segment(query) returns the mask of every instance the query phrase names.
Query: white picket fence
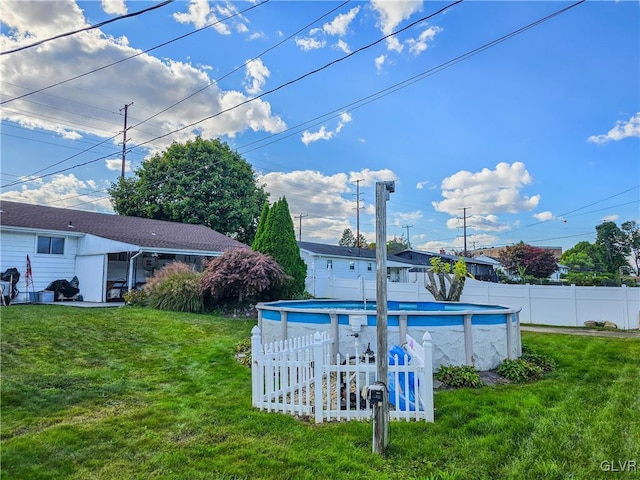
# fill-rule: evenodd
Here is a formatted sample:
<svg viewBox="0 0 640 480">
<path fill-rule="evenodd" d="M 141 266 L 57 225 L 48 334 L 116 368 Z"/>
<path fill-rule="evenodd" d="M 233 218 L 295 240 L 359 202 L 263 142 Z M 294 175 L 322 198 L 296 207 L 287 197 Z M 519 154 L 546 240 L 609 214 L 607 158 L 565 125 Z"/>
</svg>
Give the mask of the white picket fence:
<svg viewBox="0 0 640 480">
<path fill-rule="evenodd" d="M 280 412 L 298 416 L 313 417 L 317 423 L 334 420 L 367 420 L 372 418 L 372 409 L 366 397 L 366 387 L 376 381 L 376 365 L 368 358 L 359 356 L 357 351 L 355 357 L 331 356 L 330 352 L 333 341 L 325 332 L 269 343 L 262 345 L 260 329 L 256 326 L 252 331 L 252 404 L 262 410 Z M 389 390 L 390 419 L 395 420 L 433 421 L 432 345 L 430 335 L 426 332 L 421 344 L 409 337 L 402 355 L 393 355 L 389 367 L 389 377 L 386 382 Z"/>
</svg>

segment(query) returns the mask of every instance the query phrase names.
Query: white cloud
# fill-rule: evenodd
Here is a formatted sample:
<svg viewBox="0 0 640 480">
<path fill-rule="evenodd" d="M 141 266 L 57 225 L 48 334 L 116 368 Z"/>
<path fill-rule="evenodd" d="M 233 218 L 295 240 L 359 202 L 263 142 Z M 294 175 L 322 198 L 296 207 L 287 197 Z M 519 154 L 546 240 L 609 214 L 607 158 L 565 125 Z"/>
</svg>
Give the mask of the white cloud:
<svg viewBox="0 0 640 480">
<path fill-rule="evenodd" d="M 486 215 L 469 215 L 466 219 L 467 228 L 479 231 L 505 231 L 511 227 L 510 225 L 501 221 L 498 216 L 491 214 Z M 464 221 L 462 217 L 455 217 L 447 220 L 446 224 L 449 229 L 463 228 L 464 225 Z"/>
<path fill-rule="evenodd" d="M 122 164 L 122 159 L 109 159 L 105 160 L 105 165 L 108 170 L 113 171 L 121 172 Z M 131 162 L 125 162 L 125 172 L 130 172 L 131 170 Z"/>
<path fill-rule="evenodd" d="M 127 8 L 124 0 L 101 0 L 103 10 L 108 14 L 119 15 L 123 15 L 127 14 Z"/>
<path fill-rule="evenodd" d="M 355 223 L 355 211 L 354 180 L 358 179 L 363 180 L 360 184 L 361 191 L 374 185 L 376 181 L 395 179 L 395 173 L 387 169 L 377 171 L 365 170 L 327 175 L 318 171 L 308 170 L 288 172 L 275 172 L 258 175 L 257 183 L 264 184 L 272 202 L 285 195 L 292 215 L 305 214 L 310 216 L 303 218 L 303 240 L 336 244 L 345 228 L 352 228 Z M 369 241 L 374 241 L 376 235 L 367 231 L 366 225 L 373 225 L 375 217 L 375 207 L 365 202 L 370 196 L 362 195 L 361 231 Z"/>
<path fill-rule="evenodd" d="M 329 140 L 335 136 L 336 134 L 340 133 L 346 123 L 353 121 L 351 115 L 347 112 L 342 112 L 340 115 L 340 119 L 337 124 L 335 130 L 327 130 L 326 126 L 323 125 L 317 132 L 312 132 L 305 130 L 302 135 L 301 140 L 307 146 L 311 143 L 321 140 Z"/>
<path fill-rule="evenodd" d="M 339 39 L 337 43 L 335 45 L 336 48 L 342 51 L 347 54 L 351 53 L 351 50 L 347 43 L 345 42 L 341 39 Z"/>
<path fill-rule="evenodd" d="M 175 134 L 169 133 L 246 101 L 250 98 L 237 90 L 225 91 L 212 82 L 206 70 L 186 63 L 160 59 L 130 47 L 126 43 L 104 35 L 96 29 L 7 56 L 0 64 L 0 75 L 4 81 L 3 100 L 25 93 L 25 89 L 35 89 L 52 84 L 137 54 L 122 64 L 102 70 L 99 75 L 93 75 L 55 87 L 55 95 L 39 95 L 37 103 L 28 98 L 6 104 L 0 113 L 3 119 L 25 126 L 53 132 L 66 138 L 78 138 L 91 134 L 101 138 L 115 137 L 114 145 L 121 140 L 122 119 L 112 99 L 136 99 L 130 110 L 132 117 L 142 118 L 200 90 L 199 94 L 150 120 L 140 129 L 132 128 L 130 135 L 134 143 L 142 143 L 165 134 L 169 135 L 148 145 L 152 149 L 163 149 L 173 141 L 181 142 L 200 133 L 204 138 L 232 137 L 247 130 L 278 133 L 287 127 L 280 117 L 272 113 L 270 104 L 262 100 L 256 100 Z M 45 10 L 39 2 L 7 1 L 5 10 L 9 13 L 3 20 L 9 28 L 8 34 L 0 35 L 2 49 L 14 48 L 24 42 L 23 35 L 32 35 L 32 39 L 87 26 L 82 12 L 72 1 L 48 2 Z M 91 97 L 92 109 L 88 118 L 85 105 L 86 99 Z"/>
<path fill-rule="evenodd" d="M 418 211 L 397 213 L 393 214 L 391 219 L 390 224 L 396 226 L 401 226 L 411 224 L 417 224 L 419 220 L 423 218 L 423 213 L 419 209 Z"/>
<path fill-rule="evenodd" d="M 295 37 L 295 43 L 301 50 L 306 51 L 323 48 L 326 44 L 326 40 L 317 40 L 313 38 L 309 37 Z"/>
<path fill-rule="evenodd" d="M 541 222 L 544 222 L 556 219 L 552 212 L 548 211 L 543 211 L 545 212 L 540 212 L 533 215 L 534 218 Z"/>
<path fill-rule="evenodd" d="M 342 14 L 337 15 L 332 21 L 324 24 L 322 28 L 323 32 L 330 35 L 334 35 L 341 36 L 346 34 L 349 26 L 358 13 L 360 9 L 359 5 L 358 7 L 352 8 L 349 12 Z"/>
<path fill-rule="evenodd" d="M 464 207 L 472 207 L 475 215 L 482 215 L 500 213 L 517 213 L 534 209 L 539 204 L 540 196 L 536 195 L 530 197 L 522 194 L 521 189 L 532 182 L 532 178 L 522 161 L 511 164 L 500 162 L 493 171 L 486 168 L 479 172 L 460 171 L 442 181 L 441 187 L 444 200 L 432 203 L 436 211 L 444 212 L 457 217 Z"/>
<path fill-rule="evenodd" d="M 261 92 L 266 80 L 270 75 L 270 71 L 263 63 L 261 59 L 254 59 L 256 60 L 251 60 L 246 64 L 245 81 L 245 86 L 247 93 L 254 95 L 258 94 Z"/>
<path fill-rule="evenodd" d="M 640 111 L 634 116 L 633 116 L 627 121 L 618 121 L 614 127 L 606 134 L 597 135 L 593 135 L 588 138 L 588 142 L 599 144 L 605 144 L 611 141 L 618 141 L 627 138 L 636 137 L 640 137 Z"/>
<path fill-rule="evenodd" d="M 602 222 L 615 222 L 619 219 L 619 215 L 615 214 L 612 214 L 601 218 Z"/>
<path fill-rule="evenodd" d="M 383 54 L 375 58 L 375 63 L 376 69 L 379 73 L 381 71 L 384 65 L 386 60 L 386 56 Z"/>
<path fill-rule="evenodd" d="M 65 175 L 59 174 L 52 177 L 50 181 L 46 182 L 42 179 L 35 180 L 23 185 L 21 190 L 7 192 L 0 195 L 3 200 L 15 201 L 25 203 L 46 205 L 64 208 L 76 208 L 104 212 L 113 212 L 109 198 L 101 191 L 97 197 L 95 192 L 97 185 L 95 181 L 81 181 L 74 174 Z"/>
<path fill-rule="evenodd" d="M 429 183 L 428 179 L 427 181 L 421 181 L 416 184 L 416 189 L 423 189 L 426 185 L 430 184 Z"/>
<path fill-rule="evenodd" d="M 426 29 L 421 33 L 417 39 L 412 39 L 406 40 L 409 46 L 409 50 L 413 55 L 418 55 L 428 49 L 428 43 L 434 38 L 436 34 L 441 32 L 442 28 L 435 26 Z"/>
<path fill-rule="evenodd" d="M 374 10 L 378 13 L 379 17 L 377 25 L 385 35 L 391 34 L 401 22 L 409 18 L 415 13 L 421 11 L 422 7 L 422 0 L 414 1 L 399 1 L 377 0 L 372 0 L 371 4 Z M 404 48 L 395 36 L 387 38 L 387 48 L 394 51 L 401 52 Z"/>
</svg>

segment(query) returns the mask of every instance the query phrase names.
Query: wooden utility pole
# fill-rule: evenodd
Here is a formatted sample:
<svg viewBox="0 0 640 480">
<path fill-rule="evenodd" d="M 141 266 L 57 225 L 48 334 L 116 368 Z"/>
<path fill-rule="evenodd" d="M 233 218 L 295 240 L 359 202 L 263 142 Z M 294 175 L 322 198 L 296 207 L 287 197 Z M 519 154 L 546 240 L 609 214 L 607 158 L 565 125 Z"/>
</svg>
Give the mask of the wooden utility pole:
<svg viewBox="0 0 640 480">
<path fill-rule="evenodd" d="M 463 254 L 465 258 L 467 255 L 467 228 L 466 217 L 467 219 L 466 213 L 467 209 L 472 208 L 470 207 L 464 207 L 462 208 L 463 212 L 463 230 L 464 248 L 464 252 Z"/>
<path fill-rule="evenodd" d="M 124 180 L 125 174 L 126 152 L 127 137 L 127 133 L 128 127 L 127 128 L 128 110 L 129 106 L 133 105 L 133 101 L 129 104 L 125 104 L 123 108 L 120 111 L 124 110 L 124 119 L 123 142 L 122 156 L 121 173 L 121 180 Z"/>
<path fill-rule="evenodd" d="M 406 228 L 407 232 L 407 244 L 410 250 L 411 248 L 410 238 L 409 229 L 414 226 L 412 225 L 403 225 L 402 228 Z"/>
<path fill-rule="evenodd" d="M 395 182 L 390 181 L 376 183 L 376 299 L 377 311 L 376 326 L 377 348 L 376 356 L 377 382 L 384 384 L 384 396 L 383 401 L 374 406 L 373 445 L 373 452 L 382 454 L 388 445 L 389 429 L 388 394 L 387 386 L 388 370 L 388 343 L 387 300 L 387 274 L 386 259 L 387 255 L 386 238 L 386 202 L 395 190 Z"/>
<path fill-rule="evenodd" d="M 301 241 L 302 227 L 302 218 L 309 216 L 308 214 L 301 214 L 293 217 L 299 219 L 299 241 Z"/>
</svg>

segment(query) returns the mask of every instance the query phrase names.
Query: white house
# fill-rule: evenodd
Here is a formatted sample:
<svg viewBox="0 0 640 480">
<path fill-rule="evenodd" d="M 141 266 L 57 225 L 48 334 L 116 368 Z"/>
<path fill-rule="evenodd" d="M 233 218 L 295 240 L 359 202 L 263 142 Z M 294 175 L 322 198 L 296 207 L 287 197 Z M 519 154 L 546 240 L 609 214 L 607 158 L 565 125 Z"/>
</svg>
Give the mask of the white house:
<svg viewBox="0 0 640 480">
<path fill-rule="evenodd" d="M 351 279 L 376 280 L 376 251 L 364 248 L 347 247 L 308 242 L 298 242 L 301 256 L 307 266 L 307 275 L 305 285 L 307 291 L 317 297 L 326 297 L 328 290 L 328 280 L 332 278 Z M 387 279 L 392 282 L 408 282 L 409 271 L 414 265 L 394 255 L 387 255 Z"/>
<path fill-rule="evenodd" d="M 201 267 L 203 257 L 213 257 L 221 255 L 228 248 L 247 248 L 247 246 L 205 226 L 34 205 L 2 200 L 0 204 L 0 272 L 15 267 L 21 274 L 18 288 L 21 292 L 16 300 L 27 300 L 28 292 L 44 290 L 53 280 L 78 278 L 80 293 L 85 301 L 102 302 L 107 301 L 107 293 L 114 282 L 123 282 L 129 287 L 139 285 L 165 264 L 177 260 Z M 27 254 L 31 260 L 33 287 L 26 288 L 26 270 Z"/>
</svg>

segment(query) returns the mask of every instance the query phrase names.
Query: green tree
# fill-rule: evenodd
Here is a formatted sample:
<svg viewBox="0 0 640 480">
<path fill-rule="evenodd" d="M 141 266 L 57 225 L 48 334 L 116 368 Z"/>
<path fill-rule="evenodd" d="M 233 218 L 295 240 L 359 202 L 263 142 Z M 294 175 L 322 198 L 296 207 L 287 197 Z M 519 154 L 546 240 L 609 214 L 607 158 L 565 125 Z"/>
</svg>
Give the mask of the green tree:
<svg viewBox="0 0 640 480">
<path fill-rule="evenodd" d="M 562 255 L 560 261 L 563 265 L 567 266 L 571 272 L 580 273 L 590 273 L 596 271 L 596 266 L 598 262 L 597 257 L 598 257 L 595 247 L 589 242 L 583 240 L 570 249 L 566 250 Z"/>
<path fill-rule="evenodd" d="M 353 247 L 368 248 L 368 243 L 366 239 L 363 234 L 358 234 L 359 243 L 350 228 L 346 228 L 343 232 L 342 236 L 338 244 L 340 246 Z"/>
<path fill-rule="evenodd" d="M 605 272 L 617 275 L 619 272 L 619 268 L 628 265 L 627 256 L 630 252 L 630 248 L 626 240 L 626 236 L 614 222 L 610 221 L 605 221 L 596 227 L 596 238 L 595 245 L 599 249 Z"/>
<path fill-rule="evenodd" d="M 399 238 L 394 236 L 393 240 L 387 241 L 387 253 L 394 255 L 405 250 L 409 249 L 409 245 L 407 240 L 402 237 Z"/>
<path fill-rule="evenodd" d="M 305 290 L 305 283 L 307 267 L 300 255 L 300 251 L 296 241 L 294 227 L 286 198 L 282 197 L 271 206 L 268 210 L 264 227 L 258 226 L 260 233 L 253 244 L 253 249 L 270 256 L 278 262 L 290 278 L 283 286 L 281 293 L 283 298 L 294 298 L 303 294 Z"/>
<path fill-rule="evenodd" d="M 351 229 L 350 228 L 346 228 L 343 232 L 342 236 L 338 243 L 339 246 L 344 246 L 351 247 L 356 245 L 356 240 L 354 235 Z"/>
<path fill-rule="evenodd" d="M 621 229 L 626 237 L 626 243 L 628 247 L 631 258 L 632 265 L 635 267 L 635 274 L 640 276 L 640 225 L 634 221 L 628 221 L 621 224 Z"/>
<path fill-rule="evenodd" d="M 261 209 L 268 196 L 263 187 L 256 184 L 255 174 L 250 164 L 226 144 L 216 140 L 204 140 L 199 137 L 184 144 L 173 143 L 168 149 L 143 162 L 142 166 L 134 172 L 135 176 L 112 184 L 109 190 L 113 207 L 117 214 L 194 224 L 202 224 L 247 244 L 253 241 Z"/>
</svg>

